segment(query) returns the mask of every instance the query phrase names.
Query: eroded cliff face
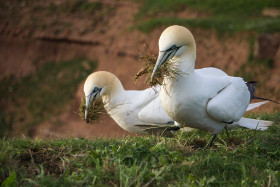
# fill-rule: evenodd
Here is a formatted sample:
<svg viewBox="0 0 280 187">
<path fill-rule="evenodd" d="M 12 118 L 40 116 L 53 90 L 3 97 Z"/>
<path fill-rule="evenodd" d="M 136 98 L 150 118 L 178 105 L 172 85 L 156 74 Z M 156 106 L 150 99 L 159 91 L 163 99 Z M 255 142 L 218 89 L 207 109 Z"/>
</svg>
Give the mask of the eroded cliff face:
<svg viewBox="0 0 280 187">
<path fill-rule="evenodd" d="M 64 1 L 49 1 L 28 2 L 20 4 L 14 1 L 2 3 L 2 8 L 0 30 L 0 79 L 10 76 L 20 78 L 36 71 L 46 62 L 67 60 L 82 56 L 98 61 L 98 68 L 92 71 L 104 70 L 114 73 L 121 81 L 126 89 L 141 89 L 146 88 L 143 78 L 134 83 L 132 76 L 136 74 L 141 65 L 137 59 L 140 52 L 145 52 L 145 44 L 153 54 L 157 55 L 158 49 L 158 39 L 164 27 L 158 28 L 147 34 L 131 29 L 134 23 L 134 16 L 138 10 L 138 5 L 132 1 L 117 1 L 109 0 L 92 2 L 92 10 L 82 9 L 82 13 L 77 9 L 77 5 L 72 5 Z M 280 100 L 280 34 L 272 34 L 238 33 L 232 36 L 219 36 L 214 30 L 190 29 L 195 37 L 197 48 L 197 56 L 196 69 L 211 66 L 223 69 L 230 75 L 249 75 L 244 77 L 247 82 L 249 77 L 258 82 L 257 95 Z M 119 128 L 111 118 L 106 117 L 101 124 L 91 125 L 84 123 L 76 113 L 83 93 L 82 88 L 82 82 L 73 101 L 66 107 L 65 112 L 29 130 L 29 135 L 35 137 L 88 137 L 92 136 L 103 137 L 120 137 L 128 135 L 132 135 Z M 263 111 L 274 111 L 275 104 L 268 104 L 259 110 Z M 258 59 L 260 63 L 254 64 L 252 59 Z M 180 12 L 180 16 L 187 16 L 193 12 L 187 14 Z M 264 61 L 268 61 L 268 66 L 260 64 Z M 15 134 L 20 134 L 20 131 L 15 131 Z M 61 125 L 57 126 L 58 121 Z"/>
</svg>

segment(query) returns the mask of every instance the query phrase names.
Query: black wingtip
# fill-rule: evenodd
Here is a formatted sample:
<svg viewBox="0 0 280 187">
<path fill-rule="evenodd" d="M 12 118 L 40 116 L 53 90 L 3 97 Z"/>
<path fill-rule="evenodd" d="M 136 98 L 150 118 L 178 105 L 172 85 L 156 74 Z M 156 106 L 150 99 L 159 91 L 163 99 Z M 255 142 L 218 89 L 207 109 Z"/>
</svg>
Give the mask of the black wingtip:
<svg viewBox="0 0 280 187">
<path fill-rule="evenodd" d="M 257 99 L 269 101 L 273 102 L 277 104 L 280 104 L 279 102 L 269 99 L 255 96 L 254 95 L 253 99 Z"/>
<path fill-rule="evenodd" d="M 245 83 L 254 84 L 259 83 L 256 81 L 249 81 Z"/>
<path fill-rule="evenodd" d="M 246 84 L 250 93 L 250 101 L 253 99 L 257 99 L 269 101 L 273 102 L 277 104 L 280 104 L 279 102 L 269 99 L 255 96 L 254 93 L 255 95 L 255 83 L 256 85 L 257 81 L 248 81 L 250 82 L 246 82 Z"/>
<path fill-rule="evenodd" d="M 144 124 L 146 125 L 136 125 L 134 126 L 140 127 L 145 131 L 150 130 L 163 129 L 161 130 L 168 131 L 176 131 L 180 130 L 180 127 L 175 125 L 172 125 L 168 126 L 170 125 L 158 126 L 148 125 Z"/>
<path fill-rule="evenodd" d="M 179 126 L 174 126 L 172 127 L 168 127 L 167 130 L 177 131 L 181 129 L 180 128 Z"/>
<path fill-rule="evenodd" d="M 255 84 L 258 82 L 254 81 L 249 81 L 251 82 L 246 82 L 247 87 L 249 92 L 250 92 L 250 102 L 253 98 L 254 100 L 255 88 Z"/>
</svg>

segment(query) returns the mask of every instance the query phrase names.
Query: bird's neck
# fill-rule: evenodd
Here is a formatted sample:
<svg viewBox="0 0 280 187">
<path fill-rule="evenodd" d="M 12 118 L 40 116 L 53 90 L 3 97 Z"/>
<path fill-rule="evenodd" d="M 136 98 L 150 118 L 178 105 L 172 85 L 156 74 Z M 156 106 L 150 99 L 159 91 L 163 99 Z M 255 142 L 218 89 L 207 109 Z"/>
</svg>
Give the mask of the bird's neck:
<svg viewBox="0 0 280 187">
<path fill-rule="evenodd" d="M 125 90 L 124 89 L 121 83 L 120 82 L 109 86 L 108 85 L 107 92 L 102 95 L 102 99 L 105 106 L 106 107 L 110 108 L 120 104 L 122 102 Z"/>
<path fill-rule="evenodd" d="M 173 62 L 171 62 L 173 66 L 173 67 L 176 71 L 177 72 L 176 75 L 171 77 L 167 76 L 164 77 L 164 81 L 163 84 L 166 85 L 166 89 L 169 90 L 173 87 L 174 87 L 174 83 L 180 80 L 185 79 L 193 75 L 194 74 L 194 70 L 196 57 L 195 48 L 190 48 L 181 55 L 175 57 Z"/>
<path fill-rule="evenodd" d="M 187 53 L 185 53 L 179 56 L 174 57 L 174 60 L 171 60 L 171 62 L 173 67 L 178 73 L 175 78 L 182 77 L 182 76 L 186 76 L 190 75 L 194 73 L 195 61 L 196 57 L 195 53 L 191 53 L 190 51 Z"/>
<path fill-rule="evenodd" d="M 180 55 L 181 56 L 174 57 L 177 58 L 177 59 L 174 64 L 175 68 L 176 68 L 182 72 L 188 74 L 190 74 L 194 72 L 194 69 L 196 57 L 196 50 L 195 45 L 189 45 L 191 46 L 187 46 L 182 49 L 183 50 Z"/>
<path fill-rule="evenodd" d="M 195 62 L 195 58 L 191 56 L 186 56 L 179 58 L 177 63 L 176 66 L 177 69 L 184 74 L 189 75 L 193 73 L 194 73 Z"/>
</svg>

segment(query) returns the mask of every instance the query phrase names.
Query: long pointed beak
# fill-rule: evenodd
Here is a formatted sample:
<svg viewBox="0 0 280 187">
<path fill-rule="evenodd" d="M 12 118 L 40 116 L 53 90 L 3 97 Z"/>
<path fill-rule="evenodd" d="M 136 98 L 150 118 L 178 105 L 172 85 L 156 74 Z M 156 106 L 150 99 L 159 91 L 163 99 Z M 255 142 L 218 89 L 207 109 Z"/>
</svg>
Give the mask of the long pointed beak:
<svg viewBox="0 0 280 187">
<path fill-rule="evenodd" d="M 90 100 L 91 95 L 87 96 L 86 97 L 86 103 L 85 116 L 85 120 L 88 121 L 88 118 L 87 120 L 88 116 L 88 109 L 91 101 Z"/>
<path fill-rule="evenodd" d="M 153 77 L 157 69 L 162 65 L 164 61 L 163 62 L 164 59 L 163 58 L 165 54 L 165 52 L 159 52 L 159 53 L 156 64 L 154 68 L 152 73 L 151 80 L 153 80 Z"/>
<path fill-rule="evenodd" d="M 152 80 L 155 73 L 158 68 L 164 63 L 169 60 L 173 58 L 179 48 L 173 48 L 175 49 L 164 51 L 160 51 L 158 56 L 157 61 L 152 74 L 151 79 Z"/>
</svg>

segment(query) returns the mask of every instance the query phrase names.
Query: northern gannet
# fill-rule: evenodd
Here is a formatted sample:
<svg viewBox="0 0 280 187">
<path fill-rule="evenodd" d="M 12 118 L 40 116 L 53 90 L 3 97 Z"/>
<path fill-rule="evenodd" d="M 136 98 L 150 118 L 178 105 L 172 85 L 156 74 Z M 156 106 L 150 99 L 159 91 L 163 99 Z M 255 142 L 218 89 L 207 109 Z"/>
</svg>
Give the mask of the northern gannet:
<svg viewBox="0 0 280 187">
<path fill-rule="evenodd" d="M 150 88 L 143 90 L 139 91 L 133 90 L 125 90 L 122 84 L 118 78 L 113 74 L 109 72 L 103 71 L 99 71 L 93 73 L 88 76 L 85 82 L 84 87 L 84 91 L 86 98 L 86 105 L 85 118 L 87 118 L 87 114 L 88 108 L 92 100 L 101 97 L 103 101 L 104 107 L 108 113 L 120 127 L 127 131 L 134 133 L 144 133 L 146 128 L 141 128 L 141 126 L 155 126 L 155 127 L 163 125 L 166 127 L 174 127 L 169 130 L 178 130 L 179 127 L 174 126 L 174 122 L 165 112 L 162 108 L 160 103 L 159 96 L 159 86 L 154 88 Z"/>
<path fill-rule="evenodd" d="M 227 127 L 230 128 L 241 126 L 252 129 L 265 130 L 273 123 L 271 121 L 267 121 L 244 118 L 242 117 L 246 110 L 250 108 L 249 104 L 251 99 L 254 98 L 254 86 L 250 83 L 246 83 L 241 77 L 232 77 L 227 75 L 223 76 L 218 76 L 207 74 L 199 73 L 194 69 L 196 57 L 196 46 L 194 38 L 190 31 L 185 27 L 174 25 L 165 29 L 161 35 L 159 41 L 159 53 L 156 64 L 153 71 L 152 77 L 158 68 L 164 63 L 172 63 L 173 67 L 178 69 L 184 74 L 178 75 L 174 78 L 170 77 L 164 77 L 163 84 L 166 88 L 160 90 L 160 100 L 163 108 L 168 115 L 174 120 L 182 125 L 203 130 L 210 132 L 213 136 L 207 146 L 211 145 L 217 134 Z"/>
</svg>

